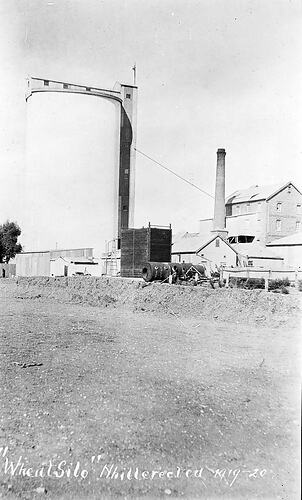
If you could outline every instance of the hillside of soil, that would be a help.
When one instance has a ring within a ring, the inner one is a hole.
[[[213,289],[209,286],[196,286],[172,285],[155,283],[147,284],[141,280],[104,277],[100,278],[90,277],[50,278],[38,277],[36,278],[19,278],[15,281],[11,281],[11,293],[17,298],[24,300],[33,298],[40,300],[44,298],[80,304],[114,308],[126,308],[132,311],[165,313],[178,316],[198,318],[225,322],[278,326],[280,325],[297,326],[301,316],[301,302],[302,294],[293,289],[288,295],[279,294],[262,290],[248,290],[233,288]]]

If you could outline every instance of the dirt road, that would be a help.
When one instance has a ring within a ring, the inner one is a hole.
[[[229,498],[298,499],[299,371],[301,344],[299,332],[291,328],[264,328],[185,318],[180,315],[169,315],[60,303],[41,297],[28,299],[2,284],[0,288],[1,298],[1,382],[0,475],[2,498],[100,499],[105,498],[201,498],[212,499]]]

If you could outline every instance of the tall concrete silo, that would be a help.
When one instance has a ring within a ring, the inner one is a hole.
[[[134,205],[136,114],[137,86],[120,85],[117,90],[107,90],[36,78],[29,78],[26,98],[27,102],[27,155],[24,184],[25,202],[22,224],[22,241],[26,250],[41,250],[58,247],[63,248],[94,247],[97,257],[105,248],[105,243],[119,238],[121,230],[133,225]]]

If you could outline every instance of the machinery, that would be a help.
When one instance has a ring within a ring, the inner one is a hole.
[[[199,285],[206,282],[210,284],[214,288],[216,283],[221,287],[220,273],[210,274],[203,265],[194,265],[190,263],[174,263],[152,262],[147,262],[142,269],[142,276],[145,281],[149,283],[159,281],[162,283],[177,284],[188,284]]]

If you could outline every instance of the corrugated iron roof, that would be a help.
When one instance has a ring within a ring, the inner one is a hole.
[[[285,246],[298,245],[302,245],[302,230],[291,235],[274,240],[268,244],[266,245],[269,246]]]
[[[232,245],[241,255],[245,255],[249,258],[263,258],[280,259],[284,259],[276,253],[270,249],[264,247],[257,243],[240,243],[238,244],[232,244]]]
[[[172,254],[181,253],[196,253],[204,248],[217,238],[217,234],[210,233],[206,235],[198,233],[186,233],[186,235],[173,244],[172,249]],[[219,237],[223,243],[230,247],[233,251],[237,253],[236,249],[226,241]]]
[[[203,235],[200,235],[200,233],[185,233],[183,237],[174,242],[172,246],[172,254],[177,253],[195,253],[205,242],[206,241]]]
[[[286,187],[291,184],[292,186],[300,192],[290,181],[285,184],[280,184],[282,183],[277,184],[261,186],[257,185],[250,186],[248,189],[238,190],[234,192],[226,198],[226,203],[233,203],[231,204],[253,201],[257,201],[264,200],[268,199],[273,196]]]

